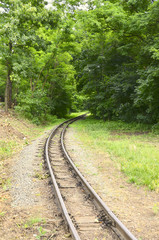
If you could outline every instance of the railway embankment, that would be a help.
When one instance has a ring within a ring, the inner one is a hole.
[[[27,240],[44,239],[56,239],[60,240],[69,238],[69,234],[62,225],[62,220],[57,207],[53,199],[52,189],[49,184],[50,180],[48,176],[47,171],[44,167],[43,150],[48,131],[45,127],[38,127],[23,119],[18,118],[12,114],[7,114],[2,113],[0,117],[0,197],[0,239],[5,240],[23,239]]]
[[[26,121],[18,118],[12,115],[5,115],[3,112],[0,119],[0,142],[1,146],[0,173],[1,178],[0,181],[1,186],[0,191],[0,239],[4,240],[23,239],[29,240],[40,239],[71,239],[70,233],[64,228],[63,221],[59,212],[52,189],[50,185],[50,179],[47,168],[45,166],[43,155],[43,150],[46,138],[48,137],[50,130],[33,125]],[[159,200],[158,193],[142,186],[138,186],[132,183],[128,182],[128,179],[121,170],[119,164],[112,160],[112,156],[94,147],[87,148],[79,135],[79,130],[71,126],[66,133],[66,147],[75,164],[100,196],[117,216],[138,239],[152,239],[157,240],[159,235],[159,213],[158,206]]]

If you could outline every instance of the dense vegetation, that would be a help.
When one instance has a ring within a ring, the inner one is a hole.
[[[53,2],[54,7],[50,8],[46,7],[47,2],[40,0],[23,0],[25,1],[16,0],[0,1],[0,97],[5,100],[5,107],[6,111],[13,106],[18,112],[22,112],[27,118],[34,119],[36,123],[44,121],[52,115],[62,116],[66,115],[69,111],[76,111],[82,108],[88,109],[96,117],[104,120],[109,119],[115,120],[118,119],[130,122],[134,121],[155,124],[159,122],[159,42],[159,0],[155,1],[149,0],[90,0],[84,1],[68,0],[62,1],[58,0]]]

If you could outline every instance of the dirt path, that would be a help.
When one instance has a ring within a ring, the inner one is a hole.
[[[68,150],[76,165],[86,178],[93,187],[106,203],[110,208],[137,238],[141,240],[159,240],[159,212],[155,212],[155,204],[159,202],[159,194],[152,191],[152,192],[143,187],[136,187],[135,185],[128,183],[126,178],[120,171],[113,161],[110,159],[109,155],[103,154],[96,152],[92,149],[87,149],[83,145],[78,139],[77,133],[75,129],[70,127],[67,132],[66,137],[67,142],[66,147]]]
[[[52,189],[49,183],[50,180],[44,167],[44,163],[42,153],[42,149],[46,137],[46,133],[44,136],[39,138],[31,144],[25,147],[16,159],[12,159],[12,163],[10,165],[10,177],[11,181],[9,189],[4,189],[3,200],[1,197],[0,201],[2,202],[1,206],[0,225],[0,240],[8,240],[23,239],[28,240],[43,239],[47,240],[56,239],[56,240],[69,239],[69,233],[64,229],[61,216],[59,215],[59,211],[54,201]]]

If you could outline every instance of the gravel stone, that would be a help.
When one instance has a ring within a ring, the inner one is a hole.
[[[36,183],[33,180],[33,176],[35,173],[35,168],[34,170],[33,166],[35,163],[35,156],[37,151],[38,145],[38,144],[40,140],[39,139],[35,141],[32,144],[25,147],[20,154],[20,155],[13,167],[12,180],[12,187],[11,191],[13,200],[12,203],[13,206],[24,206],[24,205],[28,206],[36,204],[36,192],[34,192],[35,186]]]

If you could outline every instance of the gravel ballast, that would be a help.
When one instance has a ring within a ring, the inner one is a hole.
[[[12,204],[14,206],[29,206],[37,203],[37,199],[36,195],[37,193],[36,183],[33,180],[33,176],[35,173],[36,162],[35,159],[36,152],[38,147],[39,139],[38,139],[31,144],[25,147],[17,159],[13,167],[12,182],[12,195],[13,199]]]

